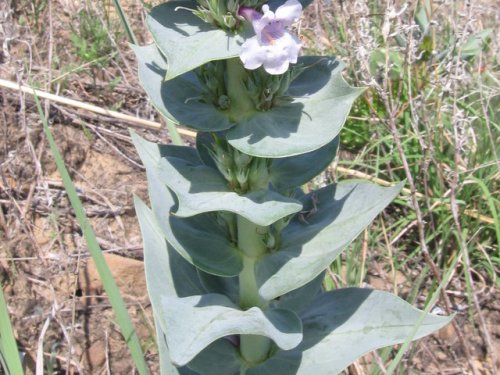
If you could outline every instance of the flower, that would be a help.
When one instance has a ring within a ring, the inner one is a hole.
[[[301,46],[299,39],[294,35],[287,31],[286,28],[299,19],[302,11],[302,6],[298,0],[287,0],[284,4],[277,8],[275,12],[271,11],[267,4],[262,6],[263,15],[252,8],[244,7],[239,8],[239,15],[251,22],[256,35],[243,43],[240,58],[246,69],[253,70],[263,66],[268,73],[276,75],[285,73],[289,67],[289,63],[296,63]]]

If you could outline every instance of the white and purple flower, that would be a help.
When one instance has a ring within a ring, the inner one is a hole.
[[[299,19],[302,11],[302,6],[298,0],[289,0],[272,12],[267,4],[262,6],[263,14],[251,8],[243,7],[239,8],[239,15],[251,22],[256,35],[244,42],[240,54],[240,58],[246,69],[253,70],[263,66],[268,73],[276,75],[285,73],[288,69],[290,63],[296,63],[301,46],[300,40],[286,29]]]

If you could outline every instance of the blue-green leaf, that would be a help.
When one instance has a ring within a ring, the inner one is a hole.
[[[149,190],[152,207],[160,227],[166,239],[179,254],[190,263],[208,273],[223,276],[237,276],[241,271],[243,267],[241,252],[229,241],[225,228],[218,224],[211,213],[207,214],[202,214],[187,218],[181,218],[171,214],[176,205],[173,195],[163,182],[159,180],[154,173],[148,173]]]
[[[305,284],[310,281],[323,271],[364,228],[398,195],[402,185],[389,188],[384,188],[368,182],[357,182],[349,181],[331,185],[306,195],[303,199],[305,213],[297,215],[283,231],[282,236],[283,245],[278,251],[259,260],[256,267],[256,273],[257,281],[260,286],[259,293],[264,299],[273,299]]]
[[[230,144],[244,153],[254,156],[276,158],[298,155],[314,151],[332,142],[339,133],[354,101],[363,90],[351,87],[342,79],[341,71],[344,65],[334,58],[320,57],[301,57],[298,62],[307,67],[303,73],[291,83],[287,94],[291,100],[282,100],[269,111],[263,112],[256,110],[250,113],[240,114],[233,113],[229,110],[221,111],[211,104],[207,104],[200,100],[203,90],[194,72],[189,72],[167,82],[162,79],[165,73],[166,63],[154,46],[136,48],[141,82],[156,108],[164,115],[173,121],[201,131],[220,131],[228,129],[226,135]]]
[[[164,116],[172,121],[177,123],[181,122],[185,125],[190,126],[198,130],[203,130],[218,131],[227,129],[234,126],[225,113],[216,109],[213,105],[204,103],[199,100],[202,91],[202,87],[194,73],[184,74],[176,78],[167,84],[164,79],[167,72],[167,63],[155,45],[143,46],[132,46],[138,61],[138,70],[140,82],[150,99],[155,108]]]
[[[168,80],[193,69],[210,61],[226,59],[232,57],[238,56],[246,35],[249,36],[250,30],[246,29],[242,30],[240,34],[233,32],[227,32],[203,21],[191,12],[196,9],[197,5],[196,1],[170,1],[153,8],[147,19],[148,26],[156,43],[168,61],[169,69],[165,77]]]
[[[204,293],[206,291],[198,281],[196,269],[182,258],[177,252],[170,248],[164,237],[156,219],[152,211],[138,197],[134,197],[135,207],[140,226],[144,244],[144,259],[148,291],[152,300],[152,305],[159,309],[159,302],[154,297],[159,293],[173,295],[181,297]]]
[[[275,159],[271,159],[270,176],[270,180],[273,186],[279,191],[288,191],[301,186],[320,174],[334,159],[338,150],[339,140],[338,135],[333,141],[317,150],[305,154],[294,156]],[[200,157],[205,165],[217,168],[208,151],[212,146],[213,140],[209,133],[203,132],[197,132],[196,147]]]
[[[305,308],[309,306],[312,301],[318,294],[322,292],[322,284],[325,276],[325,272],[322,272],[315,278],[306,284],[299,288],[291,291],[281,296],[276,304],[277,307],[287,309],[295,312],[298,314],[302,312]]]
[[[168,347],[166,341],[165,335],[162,330],[159,323],[158,319],[155,318],[156,338],[157,338],[158,350],[160,362],[160,375],[199,375],[198,373],[193,371],[189,368],[187,366],[179,367],[174,366],[171,362]],[[155,317],[157,315],[154,313]]]
[[[198,270],[198,276],[201,283],[208,293],[212,293],[221,294],[226,296],[235,303],[239,303],[240,294],[239,287],[239,277],[222,277],[211,274]],[[289,307],[280,306],[280,307],[287,308]],[[297,311],[290,308],[288,308],[293,311]]]
[[[243,152],[255,156],[276,158],[297,155],[313,151],[331,142],[339,134],[354,101],[362,91],[362,89],[350,87],[344,80],[341,74],[344,65],[335,58],[308,56],[299,58],[298,64],[302,64],[307,67],[303,73],[292,82],[287,93],[293,99],[288,102],[284,101],[266,112],[257,112],[252,116],[241,121],[227,132],[227,139],[231,145]]]
[[[225,31],[205,22],[191,12],[197,8],[197,1],[170,1],[153,8],[147,18],[148,27],[152,34],[155,42],[166,57],[170,68],[165,77],[168,80],[178,76],[210,61],[227,59],[239,55],[243,41],[255,34],[249,24],[243,22],[238,31]],[[270,8],[275,9],[286,1],[281,0],[269,1]],[[304,8],[311,3],[311,0],[300,0]]]
[[[175,364],[181,366],[186,364],[190,361],[202,350],[217,339],[234,334],[247,334],[265,336],[271,338],[282,350],[289,350],[297,346],[302,339],[302,328],[300,320],[292,311],[281,309],[269,309],[263,312],[260,308],[254,307],[243,312],[225,296],[217,294],[203,294],[205,295],[181,298],[166,296],[162,296],[162,309],[160,314],[162,326],[165,332],[171,358]]]
[[[187,365],[190,369],[195,370],[197,374],[207,375],[238,374],[241,366],[240,354],[236,347],[227,339],[219,339],[204,349],[192,360]]]
[[[178,200],[178,208],[175,212],[176,217],[188,217],[208,212],[219,211],[228,211],[242,216],[254,223],[263,226],[269,225],[280,219],[303,209],[301,203],[271,190],[261,190],[242,195],[237,194],[230,189],[227,182],[218,171],[205,165],[199,159],[195,163],[192,157],[186,158],[182,157],[179,152],[179,146],[172,146],[172,150],[176,152],[175,157],[161,156],[158,145],[146,141],[133,133],[134,143],[149,174],[155,174],[159,180],[156,186],[164,184],[174,192]],[[185,147],[183,152],[192,152],[196,154],[195,150]],[[163,150],[168,153],[169,146],[164,146]]]
[[[178,368],[172,365],[165,336],[158,319],[158,315],[161,310],[161,296],[165,294],[174,295],[183,297],[203,293],[204,289],[197,280],[195,268],[185,261],[173,250],[168,250],[166,242],[158,226],[153,213],[139,198],[133,197],[144,243],[144,259],[147,287],[155,318],[158,348],[160,357],[160,367],[162,375],[196,375],[188,368]]]
[[[378,348],[404,342],[419,321],[422,314],[426,315],[419,327],[413,340],[427,335],[439,329],[451,321],[451,317],[437,316],[420,311],[398,297],[390,293],[362,288],[346,288],[322,294],[315,300],[307,311],[301,316],[307,336],[301,344],[303,355],[299,373],[310,374],[312,369],[321,373],[321,369],[330,369],[334,374],[341,371],[360,356]],[[335,359],[327,354],[332,352],[332,343],[335,347]],[[340,341],[342,345],[334,345]]]
[[[188,217],[207,212],[224,211],[232,212],[241,216],[258,225],[265,226],[289,215],[300,211],[303,207],[298,201],[284,196],[272,190],[260,190],[241,195],[233,191],[228,185],[227,181],[220,175],[218,171],[200,164],[195,165],[181,159],[173,158],[165,158],[160,161],[157,172],[159,179],[175,193],[179,203],[175,215],[179,217]]]
[[[304,329],[304,338],[300,345],[291,351],[281,351],[261,365],[247,371],[247,375],[270,375],[278,373],[285,373],[291,375],[338,374],[356,359],[369,352],[379,348],[404,342],[408,335],[412,333],[416,325],[420,323],[413,339],[418,339],[439,329],[450,322],[451,318],[427,314],[420,322],[423,312],[413,307],[398,297],[386,292],[357,288],[347,288],[333,291],[319,295],[312,304],[301,316]]]
[[[131,132],[132,137],[147,170],[149,193],[154,214],[156,218],[156,225],[165,238],[170,244],[185,260],[206,272],[218,275],[229,276],[238,275],[243,266],[240,252],[228,239],[228,235],[222,226],[218,225],[211,214],[204,214],[186,218],[182,218],[171,214],[177,204],[172,193],[164,182],[159,179],[156,166],[164,156],[178,157],[191,162],[199,162],[196,151],[188,147],[160,145],[145,141],[135,133]]]
[[[299,187],[306,183],[324,171],[332,162],[336,155],[339,143],[338,135],[334,140],[317,150],[305,154],[277,159],[273,159],[270,172],[271,182],[275,188],[280,191],[284,191]]]
[[[148,290],[154,313],[162,332],[158,337],[161,349],[167,351],[171,362],[179,366],[184,366],[206,347],[221,337],[238,334],[250,334],[267,336],[273,340],[280,349],[289,350],[298,345],[302,339],[302,326],[299,318],[291,311],[279,308],[263,311],[256,307],[243,311],[225,296],[218,294],[206,294],[197,277],[196,270],[174,251],[168,248],[152,212],[143,202],[136,198],[135,203],[144,242],[144,258]],[[170,364],[163,360],[164,369],[172,368]],[[190,374],[177,368],[178,374]]]

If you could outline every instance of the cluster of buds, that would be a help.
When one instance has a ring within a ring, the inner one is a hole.
[[[221,110],[225,110],[229,108],[230,104],[230,100],[227,94],[224,75],[225,69],[225,61],[218,60],[220,61],[213,61],[203,65],[195,71],[200,82],[204,87],[204,92],[200,99],[206,103],[212,104],[217,108]]]
[[[199,5],[197,9],[194,13],[196,15],[204,21],[214,25],[225,30],[236,30],[241,24],[241,17],[238,17],[238,11],[240,7],[246,7],[256,9],[266,2],[266,0],[240,0],[197,0]]]
[[[229,145],[229,143],[223,139],[218,137],[214,134],[212,148],[208,150],[217,167],[220,172],[228,182],[230,188],[237,193],[242,194],[250,191],[254,191],[268,188],[270,176],[271,159],[254,157],[241,152]]]
[[[247,76],[244,81],[245,87],[257,110],[262,111],[270,110],[274,106],[281,100],[286,102],[287,98],[286,93],[292,81],[302,73],[305,68],[301,65],[293,65],[286,73],[279,75],[269,75],[262,67],[253,71],[247,71]],[[207,104],[211,104],[220,110],[227,110],[230,106],[230,99],[227,93],[225,78],[226,62],[220,60],[207,63],[196,69],[196,74],[200,83],[204,86],[204,91],[200,99]]]
[[[261,111],[265,111],[269,110],[281,100],[287,100],[286,94],[291,82],[301,74],[305,68],[300,65],[293,65],[286,73],[279,75],[270,75],[262,68],[249,72],[248,78],[245,82],[246,89],[248,90],[249,95],[253,101],[257,110]]]
[[[198,0],[199,7],[193,13],[204,21],[214,25],[225,30],[234,30],[238,27],[240,23],[237,15],[240,4],[237,0],[229,0],[225,1],[215,0]]]

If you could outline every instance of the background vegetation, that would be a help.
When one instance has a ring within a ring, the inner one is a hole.
[[[308,53],[335,55],[346,63],[345,77],[354,85],[368,88],[355,105],[343,131],[340,156],[327,172],[314,180],[309,188],[344,178],[362,178],[385,184],[406,180],[405,192],[366,230],[332,266],[324,287],[359,285],[392,291],[423,309],[439,285],[443,285],[437,302],[430,306],[435,313],[457,314],[452,326],[401,351],[395,346],[364,357],[347,371],[351,374],[401,373],[494,374],[498,365],[500,312],[498,303],[499,237],[499,120],[498,31],[496,25],[500,11],[495,1],[436,0],[404,1],[351,0],[314,1],[297,27]],[[27,373],[39,367],[44,373],[132,373],[140,351],[131,355],[108,297],[115,293],[100,281],[101,277],[82,237],[81,222],[77,221],[45,136],[41,119],[46,117],[83,206],[136,328],[144,355],[152,373],[157,372],[157,358],[141,266],[141,240],[132,207],[132,192],[146,197],[145,178],[125,127],[152,128],[144,134],[157,141],[180,140],[176,134],[155,128],[161,120],[148,102],[137,81],[134,58],[127,44],[133,33],[142,45],[150,41],[143,20],[153,1],[122,0],[121,6],[131,25],[128,30],[116,9],[117,2],[64,0],[8,0],[0,4],[0,78],[77,100],[81,107],[90,104],[144,120],[117,118],[114,113],[78,108],[57,98],[42,102],[41,115],[32,96],[0,85],[0,281],[7,301],[0,300],[12,323],[13,331],[4,317],[0,322],[0,360],[12,360],[9,331],[14,333]],[[192,144],[189,132],[180,131],[183,143]]]

